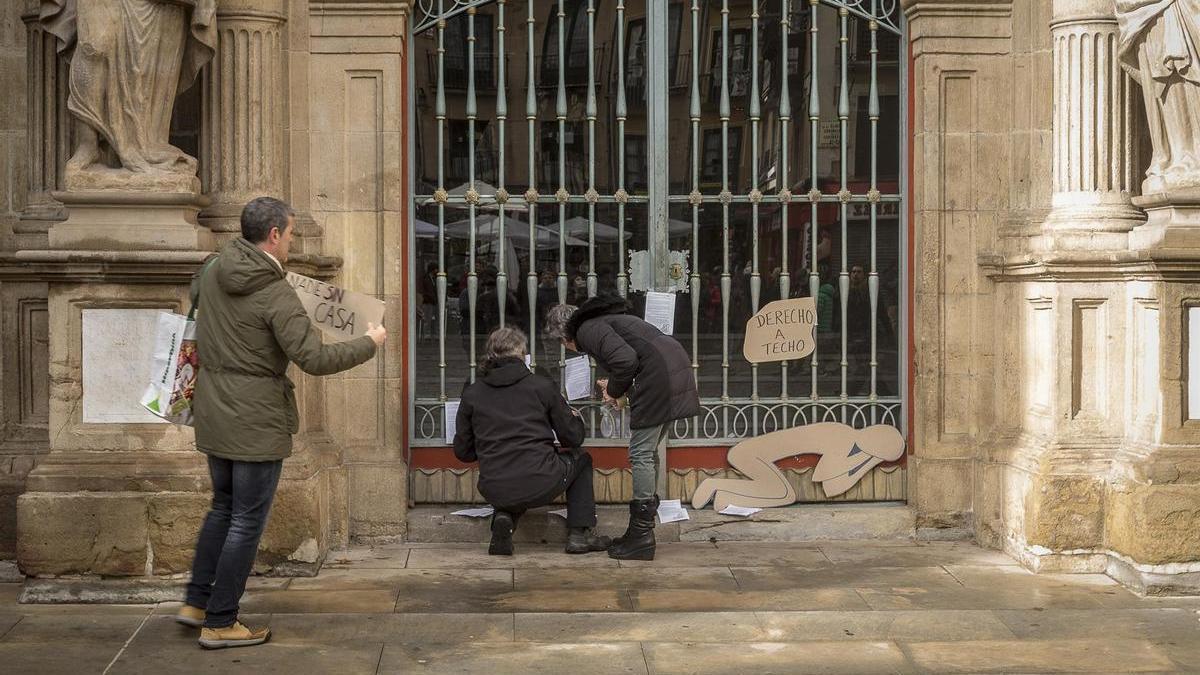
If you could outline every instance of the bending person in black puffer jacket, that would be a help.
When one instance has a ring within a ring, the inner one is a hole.
[[[491,332],[486,345],[486,356],[480,367],[478,379],[464,388],[457,415],[454,453],[461,462],[479,462],[478,490],[494,508],[490,555],[512,555],[512,533],[520,516],[528,509],[546,505],[565,492],[567,498],[568,554],[605,550],[611,543],[608,537],[597,537],[591,531],[596,522],[591,456],[580,448],[586,434],[579,413],[568,405],[551,379],[531,372],[523,360],[527,350],[527,337],[516,328],[504,327]],[[555,447],[555,434],[561,446]]]
[[[594,296],[580,306],[558,305],[547,312],[546,335],[559,340],[570,350],[589,354],[608,375],[607,380],[598,380],[607,403],[619,408],[626,397],[631,411],[629,452],[633,478],[633,493],[628,530],[609,547],[610,558],[650,560],[655,554],[654,517],[660,499],[655,493],[659,457],[664,454],[671,424],[674,420],[698,415],[701,409],[690,359],[680,343],[640,318],[629,314],[630,306],[626,299],[614,294]]]

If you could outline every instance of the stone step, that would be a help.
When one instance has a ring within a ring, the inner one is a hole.
[[[661,542],[732,541],[772,541],[791,542],[869,539],[913,539],[916,535],[914,512],[905,504],[894,502],[855,504],[799,504],[789,507],[766,509],[747,518],[720,515],[710,507],[702,510],[688,509],[690,520],[658,525],[655,531],[656,539]],[[406,541],[417,543],[484,543],[490,539],[490,519],[450,515],[470,505],[423,505],[408,510]],[[554,543],[566,541],[565,519],[548,512],[564,506],[555,505],[532,510],[521,516],[513,541],[524,543]],[[597,532],[606,535],[620,535],[628,522],[628,507],[624,505],[598,505],[597,510]]]

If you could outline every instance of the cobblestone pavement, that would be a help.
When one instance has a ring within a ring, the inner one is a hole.
[[[21,605],[21,584],[0,585],[0,672],[9,673],[441,673],[613,673],[1200,672],[1200,598],[1139,598],[1101,575],[1032,575],[1001,554],[964,543],[896,542],[811,543],[674,543],[661,545],[655,562],[616,562],[600,554],[569,556],[548,545],[520,545],[514,558],[488,557],[484,545],[400,545],[335,551],[317,578],[254,579],[243,603],[243,618],[252,625],[269,624],[275,635],[266,646],[208,652],[196,646],[197,630],[178,626],[171,618],[178,605]]]

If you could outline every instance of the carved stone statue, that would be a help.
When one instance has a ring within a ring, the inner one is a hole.
[[[1119,59],[1141,87],[1153,145],[1153,156],[1143,187],[1143,194],[1154,194],[1185,187],[1200,186],[1200,0],[1116,0],[1116,13],[1120,34]]]
[[[65,169],[68,190],[112,189],[194,191],[197,161],[168,142],[175,97],[191,86],[202,66],[213,57],[216,41],[215,0],[41,0],[40,20],[46,31],[58,37],[60,50],[70,61],[68,109],[78,120],[75,150]]]

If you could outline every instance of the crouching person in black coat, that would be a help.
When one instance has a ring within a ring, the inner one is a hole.
[[[478,489],[494,508],[490,555],[512,555],[512,533],[520,516],[528,509],[549,504],[561,494],[566,493],[568,537],[565,553],[583,553],[606,550],[610,538],[595,536],[591,530],[596,524],[591,455],[579,448],[586,434],[580,414],[569,406],[551,379],[531,372],[523,360],[527,350],[527,337],[516,328],[504,327],[492,332],[486,343],[486,354],[476,381],[464,387],[457,416],[453,452],[461,462],[479,462]],[[555,447],[555,433],[562,447]]]

